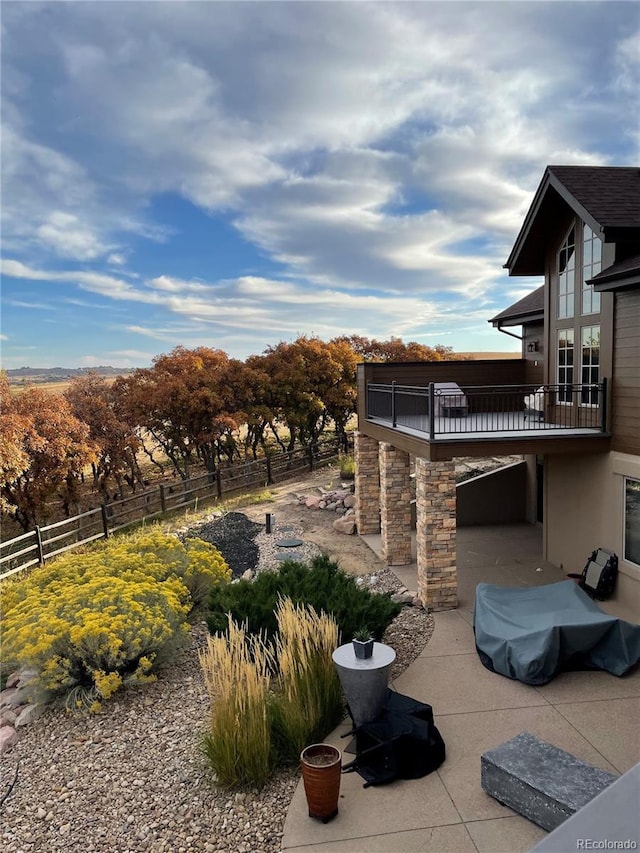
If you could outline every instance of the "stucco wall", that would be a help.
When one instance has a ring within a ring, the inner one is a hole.
[[[526,462],[522,461],[472,478],[458,484],[456,488],[457,502],[457,526],[465,526],[521,522],[526,520],[526,493],[527,467]]]
[[[634,608],[640,622],[640,568],[623,560],[624,542],[623,520],[624,516],[624,475],[640,478],[640,457],[614,453],[583,456],[548,456],[545,460],[545,558],[562,568],[566,572],[578,572],[582,570],[591,551],[597,547],[609,548],[618,555],[620,572],[615,596]]]

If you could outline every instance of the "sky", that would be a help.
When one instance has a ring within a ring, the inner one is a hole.
[[[143,366],[177,346],[217,348],[239,359],[305,334],[328,340],[342,333],[443,345],[458,351],[517,351],[518,344],[486,321],[542,283],[538,278],[509,278],[503,267],[547,164],[636,165],[640,158],[640,4],[633,2],[245,2],[117,2],[4,2],[0,3],[2,149],[2,367]]]

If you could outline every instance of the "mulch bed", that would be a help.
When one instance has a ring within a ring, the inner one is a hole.
[[[259,548],[255,541],[256,536],[264,529],[263,525],[253,522],[244,513],[230,512],[217,519],[203,524],[191,529],[188,533],[187,537],[197,537],[215,546],[223,556],[232,572],[234,577],[239,577],[248,569],[255,569],[258,563],[259,555]]]

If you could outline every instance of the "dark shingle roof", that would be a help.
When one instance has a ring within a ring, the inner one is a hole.
[[[588,211],[603,229],[612,228],[640,228],[640,168],[631,167],[556,166],[552,165],[547,168],[562,184],[573,198]]]
[[[557,240],[572,215],[577,215],[591,227],[599,238],[606,242],[640,243],[640,167],[557,166],[552,165],[546,169],[505,266],[512,275],[544,275],[545,253],[550,243]]]
[[[587,283],[593,284],[597,291],[602,291],[615,290],[624,287],[640,285],[640,254],[615,263],[601,272]]]
[[[502,311],[489,321],[496,326],[503,324],[510,325],[519,325],[524,322],[535,319],[539,316],[541,318],[544,312],[544,285],[543,285]]]

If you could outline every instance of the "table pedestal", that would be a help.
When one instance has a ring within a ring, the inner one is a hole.
[[[364,660],[356,658],[352,643],[343,644],[333,652],[333,659],[355,726],[359,726],[376,718],[383,708],[387,694],[389,673],[396,656],[395,652],[390,646],[375,642],[372,657]]]

